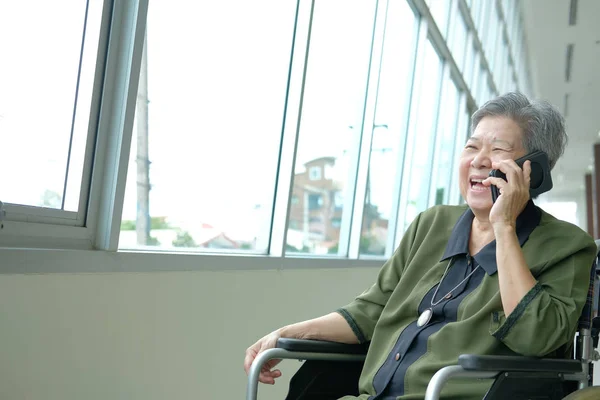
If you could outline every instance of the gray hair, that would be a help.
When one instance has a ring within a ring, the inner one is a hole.
[[[523,145],[527,153],[539,150],[543,151],[548,155],[550,167],[554,167],[557,161],[564,152],[568,139],[565,129],[565,120],[556,107],[545,101],[536,100],[531,101],[523,94],[516,92],[510,92],[490,100],[483,105],[472,115],[471,130],[471,135],[482,119],[488,116],[504,116],[512,119],[521,127],[523,135]]]

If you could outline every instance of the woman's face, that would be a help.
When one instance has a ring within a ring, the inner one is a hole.
[[[482,185],[481,181],[487,178],[492,168],[492,162],[507,159],[516,159],[524,156],[526,152],[523,146],[522,131],[518,124],[508,117],[496,116],[483,118],[477,126],[473,134],[468,140],[462,152],[459,163],[459,181],[461,194],[469,206],[474,211],[489,212],[492,206],[491,188]]]

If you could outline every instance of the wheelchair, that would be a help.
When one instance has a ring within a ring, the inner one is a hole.
[[[449,379],[494,379],[483,400],[583,400],[600,399],[600,387],[593,387],[593,361],[600,360],[600,355],[597,350],[600,327],[600,318],[598,314],[600,298],[600,240],[596,240],[598,253],[591,269],[588,297],[578,324],[578,331],[574,339],[570,359],[554,359],[516,356],[460,355],[457,365],[446,366],[435,373],[430,381],[425,394],[425,400],[438,400],[443,387]],[[276,347],[263,352],[256,357],[248,374],[246,400],[257,400],[260,369],[268,361],[274,359],[295,359],[306,361],[292,378],[286,400],[333,400],[348,395],[358,396],[358,381],[368,349],[368,344],[348,344],[320,341],[281,338]]]

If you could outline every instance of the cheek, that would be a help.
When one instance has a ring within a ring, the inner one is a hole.
[[[472,158],[461,158],[458,165],[460,175],[467,174],[470,168],[472,160]]]
[[[502,153],[493,155],[491,159],[493,161],[491,162],[496,162],[505,160],[514,159],[518,158],[519,157],[515,157],[514,154],[504,152]]]

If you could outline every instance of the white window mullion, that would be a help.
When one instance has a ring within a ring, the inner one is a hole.
[[[453,168],[452,177],[450,185],[449,202],[450,205],[459,204],[461,194],[459,189],[458,162],[468,136],[468,131],[469,115],[466,103],[467,97],[466,92],[461,92],[459,97],[458,118],[454,148],[453,164],[456,168]]]
[[[304,1],[300,0],[298,4],[294,37],[286,101],[285,119],[283,127],[281,149],[279,163],[273,215],[270,235],[259,235],[259,237],[270,237],[269,255],[277,257],[284,257],[286,252],[287,235],[290,207],[290,200],[292,192],[296,160],[303,100],[303,94],[305,85],[310,37],[314,7],[314,1]]]
[[[94,78],[94,82],[90,104],[91,113],[88,123],[88,131],[83,163],[81,178],[79,202],[77,216],[77,220],[81,222],[79,225],[83,225],[87,222],[88,210],[90,200],[89,195],[91,187],[91,178],[93,171],[94,155],[96,148],[96,140],[98,129],[99,116],[102,100],[102,90],[104,83],[103,77],[105,73],[105,69],[110,32],[112,12],[112,0],[105,0],[104,3],[101,26],[109,28],[101,32],[97,50],[96,67]]]
[[[432,141],[433,155],[430,167],[430,172],[438,171],[438,165],[440,161],[437,155],[440,151],[439,147],[443,144],[443,138],[441,137],[441,124],[447,123],[446,119],[441,114],[446,110],[440,110],[438,106],[437,120],[435,126],[435,131],[436,133]],[[451,80],[449,63],[445,62],[442,67],[441,82],[442,82],[439,99],[447,99],[447,91],[452,83]],[[432,196],[432,192],[434,195],[437,187],[437,181],[432,172],[426,175],[431,177],[429,188],[428,203],[428,208],[435,205],[435,195]]]
[[[399,183],[399,201],[392,204],[398,204],[396,222],[393,245],[387,247],[396,249],[404,233],[404,223],[406,215],[406,207],[409,195],[408,190],[408,186],[409,178],[403,168],[406,163],[406,158],[411,157],[415,143],[415,137],[416,121],[418,98],[420,91],[420,87],[424,78],[422,73],[424,65],[429,25],[427,20],[422,16],[419,27],[418,44],[416,54],[414,81],[411,97],[410,106],[410,113],[408,114],[408,124],[405,145],[403,148],[404,157],[399,157],[399,162],[402,162],[402,166],[398,167],[402,169],[402,178]]]
[[[406,98],[403,114],[405,116],[401,130],[402,134],[398,148],[401,149],[398,153],[396,164],[392,204],[390,216],[388,223],[387,239],[384,257],[389,259],[396,249],[396,233],[399,222],[399,218],[403,217],[400,212],[401,192],[403,178],[404,164],[405,147],[407,143],[407,133],[411,110],[411,103],[412,93],[418,89],[415,80],[415,76],[419,61],[417,58],[418,50],[422,41],[426,40],[427,34],[427,23],[421,17],[415,27],[413,50],[409,55],[414,61],[410,70],[407,76],[407,90],[405,94]]]
[[[387,8],[387,1],[379,1],[375,16],[369,70],[365,93],[365,100],[361,115],[359,119],[362,123],[354,139],[353,152],[350,169],[347,195],[344,204],[344,210],[351,210],[352,217],[343,219],[340,232],[338,256],[346,256],[351,259],[359,258],[361,232],[370,156],[374,125],[374,118],[377,96],[377,88],[380,70]]]
[[[114,3],[112,17],[111,30],[108,47],[102,103],[98,126],[98,138],[92,182],[88,222],[90,227],[95,227],[94,248],[113,251],[117,249],[130,148],[138,85],[145,33],[148,0],[125,0]]]

